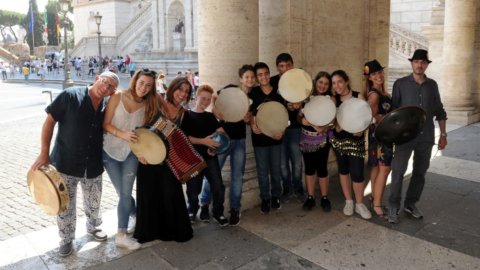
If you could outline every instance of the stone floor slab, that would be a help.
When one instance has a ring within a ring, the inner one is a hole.
[[[298,269],[305,269],[320,270],[325,269],[315,264],[310,261],[303,258],[288,251],[280,248],[277,248],[273,250],[242,266],[237,269],[240,270],[263,269],[289,269],[293,270]]]

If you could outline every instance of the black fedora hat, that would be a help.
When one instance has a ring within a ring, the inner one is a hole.
[[[424,60],[428,62],[429,63],[433,62],[429,60],[428,55],[428,51],[423,49],[416,49],[412,57],[412,58],[407,59],[410,61],[417,60]]]
[[[364,68],[364,75],[368,75],[375,72],[382,70],[384,70],[385,67],[382,67],[380,63],[375,59],[371,61],[365,63]]]

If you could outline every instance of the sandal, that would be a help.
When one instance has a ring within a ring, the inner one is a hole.
[[[387,220],[388,217],[387,212],[385,208],[385,206],[381,205],[377,206],[373,206],[372,208],[373,212],[376,217],[381,219],[383,220]],[[382,212],[381,214],[377,213],[377,211],[375,211],[375,208],[380,208]]]

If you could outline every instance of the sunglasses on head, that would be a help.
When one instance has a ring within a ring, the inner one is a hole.
[[[158,73],[154,71],[147,68],[143,68],[145,69],[142,69],[142,72],[145,74],[156,76],[157,74]]]

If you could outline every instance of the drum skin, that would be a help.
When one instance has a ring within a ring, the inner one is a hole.
[[[214,153],[219,154],[221,154],[225,152],[229,149],[230,145],[230,141],[229,137],[226,133],[222,132],[214,132],[211,138],[220,144],[217,148],[212,149]]]
[[[30,170],[27,175],[27,183],[31,194],[34,200],[45,213],[49,215],[58,215],[67,209],[69,202],[69,193],[64,179],[52,165],[45,165],[36,170],[37,171]]]
[[[282,74],[280,78],[278,87],[280,95],[286,100],[290,102],[295,103],[300,102],[306,99],[311,94],[313,87],[311,76],[303,70],[294,68],[289,70]]]
[[[426,113],[421,107],[415,106],[407,106],[396,109],[385,115],[383,119],[377,125],[374,135],[377,141],[384,145],[389,146],[394,145],[392,144],[399,145],[405,143],[415,138],[423,128],[426,120]]]
[[[215,102],[215,107],[222,113],[223,117],[226,122],[237,122],[243,120],[248,111],[250,103],[248,98],[246,94],[239,88],[235,87],[226,88],[221,91]]]
[[[304,105],[303,112],[305,117],[307,121],[313,125],[321,127],[329,124],[335,119],[336,111],[336,107],[334,103],[329,96],[312,96],[308,102]]]
[[[166,159],[168,151],[166,141],[161,133],[156,130],[152,130],[145,128],[136,128],[135,132],[137,136],[137,141],[133,143],[129,143],[132,151],[137,157],[143,157],[150,164],[160,164]]]
[[[256,119],[256,123],[261,132],[267,136],[272,137],[284,131],[288,127],[289,123],[289,119],[287,110],[284,105],[278,102],[274,101],[269,101],[261,104],[258,108]]]
[[[353,133],[363,132],[368,128],[371,123],[373,118],[371,109],[368,103],[362,99],[356,98],[350,98],[342,103],[338,109],[336,117],[338,123],[342,129],[348,132]]]

